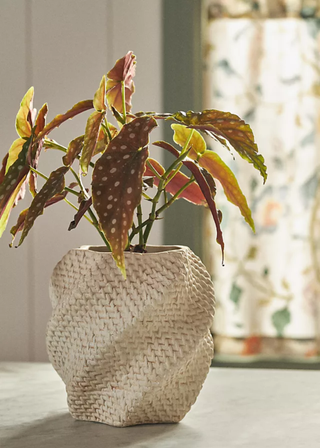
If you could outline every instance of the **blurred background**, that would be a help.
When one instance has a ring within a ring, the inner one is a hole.
[[[216,351],[214,365],[319,368],[319,345],[320,329],[319,296],[320,269],[318,259],[320,192],[319,186],[320,68],[320,6],[318,0],[152,0],[90,0],[0,0],[0,125],[1,139],[0,158],[4,156],[16,136],[14,123],[21,99],[31,84],[35,87],[34,106],[38,109],[48,101],[50,119],[70,108],[75,102],[92,97],[102,77],[117,60],[131,50],[137,55],[136,91],[133,97],[133,110],[174,112],[178,110],[213,108],[237,113],[251,125],[260,151],[265,157],[269,175],[265,186],[246,162],[208,140],[208,147],[218,152],[235,173],[251,207],[256,225],[256,234],[252,233],[235,207],[225,201],[219,185],[216,201],[223,214],[222,228],[226,246],[226,262],[223,268],[210,217],[206,211],[181,200],[158,222],[151,239],[152,244],[184,244],[192,248],[204,261],[214,279],[217,301],[217,314],[213,328]],[[100,244],[99,238],[85,221],[73,232],[66,231],[74,213],[62,202],[46,212],[38,220],[22,247],[9,250],[10,237],[8,231],[0,241],[0,360],[46,361],[45,330],[51,311],[48,293],[48,284],[52,268],[70,248],[86,244]],[[82,133],[86,122],[86,116],[71,121],[51,136],[65,146],[71,138]],[[48,150],[40,167],[45,173],[61,156]],[[171,127],[162,125],[152,139],[172,139]],[[151,155],[161,157],[164,164],[170,163],[170,156],[151,148]],[[12,226],[23,206],[13,212],[8,227]]]

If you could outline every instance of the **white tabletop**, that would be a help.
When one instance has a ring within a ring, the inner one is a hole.
[[[0,448],[83,448],[123,448],[127,447],[140,448],[231,448],[235,447],[256,448],[320,448],[320,375],[319,371],[234,369],[216,368],[211,370],[200,395],[196,403],[180,424],[147,425],[125,428],[116,428],[96,423],[76,421],[68,414],[64,384],[49,364],[0,363]]]

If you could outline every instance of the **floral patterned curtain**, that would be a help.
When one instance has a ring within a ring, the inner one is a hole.
[[[208,218],[205,230],[211,241],[205,248],[207,263],[213,274],[218,305],[214,328],[217,353],[240,355],[257,355],[312,358],[319,355],[320,321],[320,274],[318,256],[320,217],[320,35],[319,2],[310,0],[300,1],[255,1],[211,1],[209,6],[205,107],[235,112],[251,125],[261,153],[265,156],[269,177],[264,186],[258,174],[237,156],[235,162],[227,152],[213,146],[234,171],[251,207],[256,226],[256,234],[252,233],[235,207],[218,194],[217,203],[223,214],[222,228],[226,245],[226,259],[224,268],[220,264],[221,257],[215,243],[215,231]],[[268,13],[275,18],[266,18]]]

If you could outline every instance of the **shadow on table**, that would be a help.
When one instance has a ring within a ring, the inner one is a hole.
[[[197,447],[197,441],[201,434],[196,432],[195,430],[182,423],[176,424],[166,424],[142,425],[123,428],[117,428],[99,423],[76,421],[67,413],[56,417],[51,417],[44,419],[39,422],[17,431],[15,435],[8,437],[0,443],[5,448],[77,448],[88,447],[101,448],[123,448],[136,446],[140,448],[145,448],[165,446],[177,446],[175,445],[168,445],[169,440],[173,441],[183,433],[183,439],[187,440],[192,439]]]

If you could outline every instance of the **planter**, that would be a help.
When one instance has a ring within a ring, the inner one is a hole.
[[[214,313],[214,292],[210,277],[200,259],[186,247],[148,247],[148,254],[126,252],[127,281],[123,279],[110,254],[105,248],[85,246],[68,252],[54,269],[51,280],[50,293],[53,310],[47,329],[47,346],[50,360],[66,385],[70,413],[76,419],[102,422],[115,426],[126,426],[146,423],[177,422],[183,418],[197,398],[209,369],[213,353],[213,343],[210,330]]]

